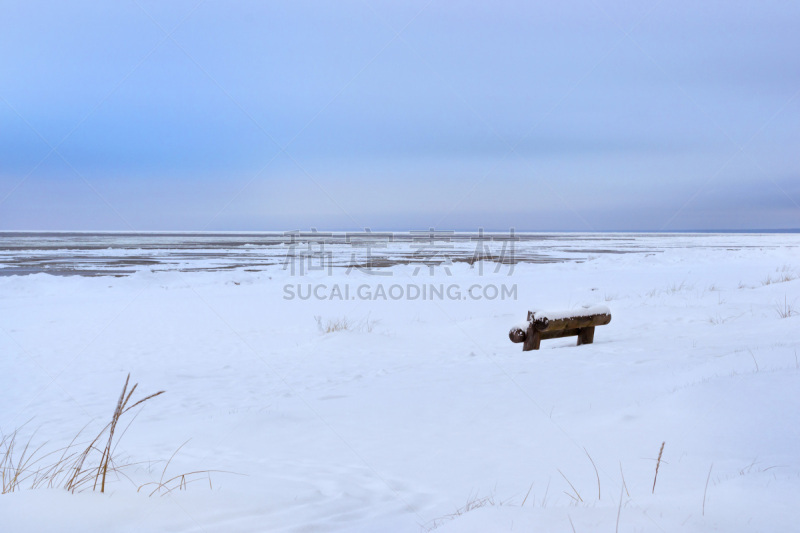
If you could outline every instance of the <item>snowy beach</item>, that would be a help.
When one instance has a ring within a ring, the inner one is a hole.
[[[4,527],[16,531],[570,531],[792,531],[800,517],[795,503],[800,492],[800,407],[798,235],[633,236],[642,253],[585,253],[581,261],[499,264],[396,265],[367,272],[339,267],[298,273],[277,264],[253,273],[240,269],[211,272],[152,271],[144,265],[128,276],[52,276],[44,273],[0,277],[0,309],[4,363],[0,400],[4,436],[16,430],[46,451],[66,446],[85,425],[88,436],[105,425],[128,372],[143,395],[164,389],[167,393],[145,403],[115,450],[120,461],[137,463],[109,481],[105,494],[54,489],[19,490],[0,498]],[[575,346],[575,337],[543,341],[540,351],[523,352],[506,335],[533,308],[573,308],[592,303],[606,304],[614,316],[610,324],[597,328],[593,345]],[[222,470],[195,476],[186,489],[154,494],[140,485],[196,470]],[[460,292],[435,298],[409,300],[408,288],[425,284],[455,286]],[[306,299],[287,297],[286,286],[327,287]],[[406,287],[403,297],[376,297],[378,285]],[[333,285],[352,287],[352,299],[330,298]],[[592,236],[570,238],[576,249],[597,248]],[[508,288],[504,299],[483,291],[490,286]],[[538,240],[527,252],[556,253]]]
[[[198,0],[110,2],[4,1],[0,27],[0,333],[0,533],[516,533],[797,533],[800,529],[800,125],[800,2],[389,2],[209,2]]]

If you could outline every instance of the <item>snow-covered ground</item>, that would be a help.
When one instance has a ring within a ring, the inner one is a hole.
[[[163,389],[168,392],[145,403],[116,450],[117,459],[143,463],[126,470],[131,479],[115,478],[105,494],[51,489],[23,490],[0,496],[0,523],[4,531],[395,531],[399,532],[586,531],[797,531],[800,513],[800,239],[799,235],[643,236],[637,253],[592,253],[598,242],[570,243],[586,260],[506,266],[455,264],[432,269],[409,263],[381,269],[385,277],[337,267],[294,276],[277,264],[252,273],[241,268],[218,272],[139,271],[127,277],[0,276],[0,428],[5,436],[15,429],[46,451],[64,446],[87,424],[86,435],[97,432],[109,418],[128,372],[139,385],[134,398]],[[542,341],[541,351],[524,352],[507,338],[509,328],[525,318],[527,310],[571,308],[597,303],[611,308],[612,322],[596,329],[594,344],[575,347],[576,337]],[[138,486],[161,478],[165,462],[184,443],[167,468],[167,476],[198,470],[223,470],[162,497]],[[407,299],[419,287],[443,284],[452,297]],[[299,298],[309,287],[329,299]],[[510,294],[491,300],[495,287]],[[336,321],[347,329],[325,333]]]

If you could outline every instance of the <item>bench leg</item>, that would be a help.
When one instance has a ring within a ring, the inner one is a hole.
[[[541,333],[533,328],[533,326],[530,326],[527,331],[526,335],[526,339],[523,345],[523,351],[539,350],[540,346],[541,338]]]
[[[594,343],[593,341],[595,326],[581,328],[579,329],[577,345],[588,344]]]

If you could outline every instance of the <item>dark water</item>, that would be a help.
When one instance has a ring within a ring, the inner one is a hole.
[[[580,262],[599,254],[660,253],[669,248],[683,247],[732,248],[783,245],[778,235],[748,234],[644,234],[610,233],[577,234],[573,233],[494,233],[421,230],[400,232],[330,232],[166,233],[0,232],[0,275],[21,275],[39,273],[92,276],[104,275],[123,276],[141,270],[161,271],[178,270],[182,272],[236,270],[258,271],[279,266],[289,267],[300,261],[326,268],[368,267],[383,268],[399,264],[439,265],[445,263],[485,261],[504,264],[529,263]],[[797,238],[784,235],[783,240]]]

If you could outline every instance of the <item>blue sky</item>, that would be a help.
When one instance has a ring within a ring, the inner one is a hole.
[[[335,2],[177,1],[0,1],[0,230],[244,230],[425,228],[566,231],[800,228],[800,3],[787,1],[743,2],[553,2],[339,1]]]

